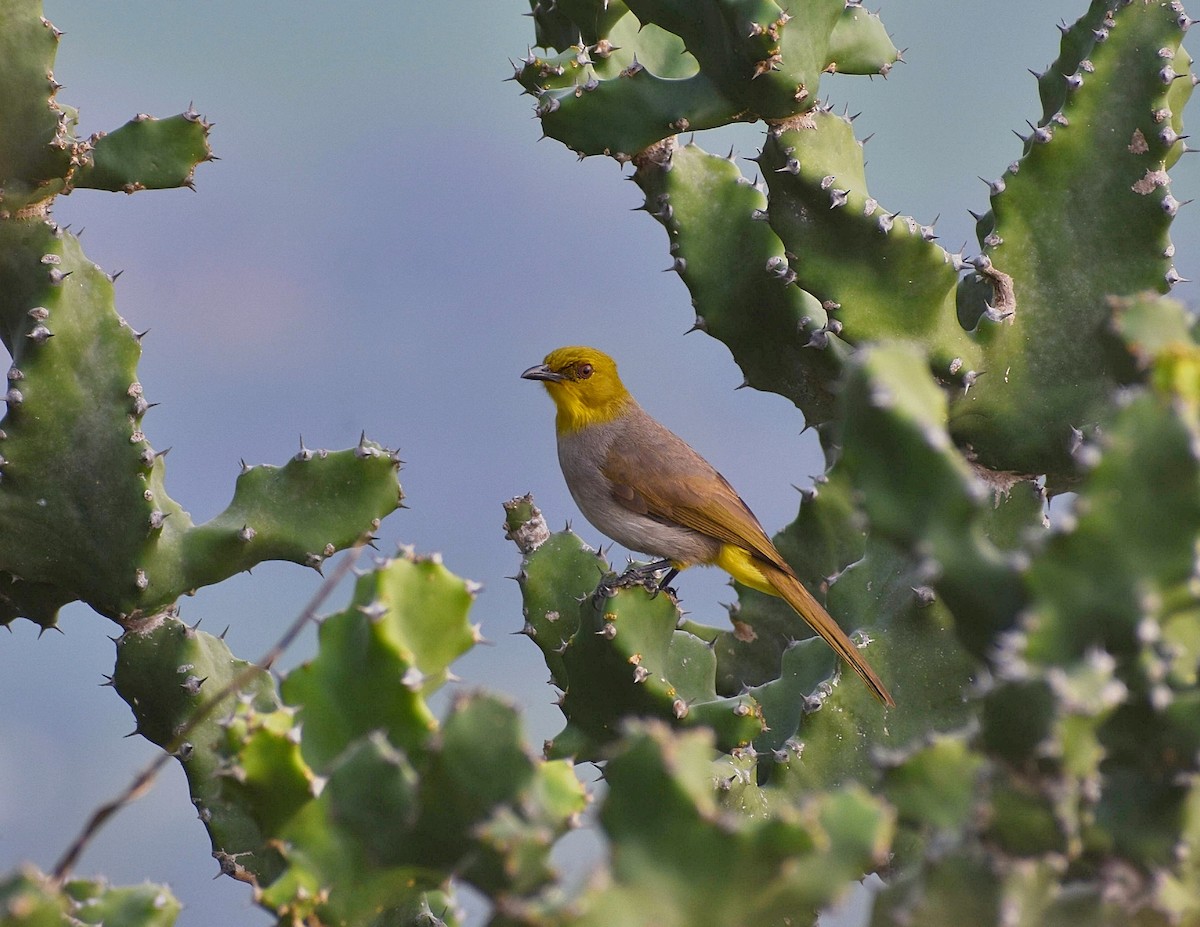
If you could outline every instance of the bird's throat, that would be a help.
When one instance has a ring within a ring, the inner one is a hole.
[[[560,435],[573,433],[586,427],[608,423],[625,414],[632,400],[628,393],[623,390],[610,396],[581,395],[575,390],[561,387],[550,391],[556,405],[556,432]]]

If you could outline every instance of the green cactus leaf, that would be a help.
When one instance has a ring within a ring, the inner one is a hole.
[[[141,340],[114,310],[112,279],[85,257],[76,238],[44,220],[28,219],[0,223],[0,299],[0,337],[12,356],[6,413],[0,425],[0,569],[21,582],[6,587],[3,612],[52,624],[55,607],[78,598],[119,623],[154,613],[202,585],[217,582],[267,559],[285,559],[314,566],[373,530],[401,501],[395,475],[398,464],[391,452],[365,439],[353,451],[303,451],[285,467],[247,468],[228,510],[199,528],[164,489],[165,460],[151,446],[141,424],[149,406],[136,375]]]
[[[895,62],[899,60],[900,54],[892,42],[878,14],[871,13],[858,4],[847,3],[831,33],[828,54],[831,69],[838,73],[865,75],[879,74],[886,76]]]
[[[242,468],[230,506],[210,521],[191,528],[183,512],[178,520],[165,519],[159,542],[147,555],[144,568],[151,585],[164,576],[170,589],[177,591],[215,583],[266,560],[285,560],[317,568],[334,552],[348,548],[378,527],[380,519],[398,506],[402,498],[395,476],[398,464],[391,450],[364,439],[356,448],[339,451],[303,449],[283,466],[263,465]],[[161,485],[162,472],[152,474],[152,485]]]
[[[947,402],[930,375],[923,357],[909,346],[876,347],[862,354],[847,383],[843,462],[853,480],[863,491],[864,507],[874,529],[910,549],[924,550],[917,586],[932,585],[955,615],[970,619],[957,622],[958,635],[972,652],[982,656],[996,634],[1010,627],[1027,596],[1018,577],[1022,559],[1005,551],[985,534],[986,525],[1004,517],[1037,529],[1043,525],[1039,491],[1028,489],[1007,497],[994,495],[952,443],[947,430]],[[1003,529],[1011,547],[1014,526]],[[998,515],[993,512],[1012,505],[1012,511]]]
[[[562,654],[579,629],[579,602],[593,593],[600,579],[608,569],[607,563],[570,530],[550,534],[540,511],[533,504],[532,497],[528,496],[505,503],[508,534],[526,554],[516,578],[521,587],[524,605],[525,626],[523,631],[541,650],[554,684],[565,691],[569,679]]]
[[[280,686],[285,701],[299,708],[299,719],[304,731],[303,754],[316,769],[325,769],[350,743],[375,730],[383,730],[398,749],[411,749],[425,742],[437,724],[425,700],[447,680],[449,664],[475,644],[475,634],[466,617],[473,597],[465,581],[453,575],[438,561],[406,554],[388,561],[358,579],[350,607],[323,620],[319,633],[319,655],[288,674]]]
[[[80,924],[115,925],[119,927],[172,927],[182,907],[167,887],[147,883],[140,886],[114,887],[101,880],[74,879],[61,885],[30,866],[24,866],[17,871],[0,876],[0,923],[7,927],[61,927]]]
[[[932,743],[890,763],[882,782],[884,793],[895,808],[901,822],[914,824],[918,827],[957,833],[970,823],[983,758],[971,751],[965,741],[956,736],[938,736]]]
[[[588,735],[590,748],[575,755],[580,759],[597,757],[601,748],[618,734],[622,720],[629,717],[656,717],[681,726],[711,726],[724,750],[748,744],[763,731],[764,722],[758,704],[746,694],[720,695],[715,691],[716,657],[702,639],[676,628],[679,617],[678,607],[665,594],[653,597],[643,589],[618,589],[612,598],[594,603],[590,597],[579,607],[580,628],[562,655],[569,682],[560,704],[571,728]],[[557,737],[549,749],[552,756],[565,756]]]
[[[605,153],[626,161],[676,133],[747,121],[782,119],[809,110],[816,102],[821,74],[830,72],[885,74],[898,56],[877,18],[847,12],[845,0],[815,0],[799,8],[782,6],[770,0],[694,0],[628,0],[610,6],[584,2],[533,5],[538,44],[561,52],[547,59],[530,53],[515,75],[527,93],[534,95],[544,132],[582,155]]]
[[[577,43],[581,38],[589,44],[594,44],[608,36],[611,29],[629,11],[622,0],[556,0],[551,5],[537,0],[529,0],[535,26],[537,46],[562,51]]]
[[[1178,50],[1184,32],[1172,4],[1109,4],[1096,2],[1087,16],[1064,35],[1062,61],[1042,80],[1065,81],[1066,89],[1047,98],[1060,107],[1047,115],[1026,142],[1024,154],[992,188],[993,230],[981,243],[990,265],[1012,279],[1013,294],[1002,321],[989,333],[988,372],[952,408],[952,430],[958,443],[971,446],[981,462],[995,469],[1050,474],[1058,480],[1072,476],[1071,430],[1095,423],[1116,384],[1127,379],[1127,362],[1107,334],[1108,297],[1167,290],[1174,275],[1168,229],[1177,207],[1165,169],[1182,147],[1176,120],[1192,84],[1189,58]]]
[[[610,883],[583,896],[580,925],[686,924],[701,927],[739,923],[781,923],[803,914],[806,918],[846,890],[849,881],[879,862],[890,842],[893,821],[884,804],[859,789],[847,789],[812,797],[798,812],[783,806],[770,816],[738,814],[720,810],[714,790],[711,735],[700,732],[672,733],[665,724],[631,724],[626,738],[605,768],[610,790],[601,811],[601,822],[612,844],[612,874]]]
[[[196,165],[213,157],[207,139],[209,124],[192,111],[163,120],[140,115],[113,132],[92,139],[88,160],[72,175],[70,186],[131,193],[143,189],[163,189],[190,186]]]
[[[695,327],[726,343],[752,386],[786,395],[802,410],[809,425],[822,425],[833,416],[834,400],[831,384],[839,370],[836,345],[829,345],[828,316],[819,301],[789,281],[784,246],[763,216],[768,203],[763,192],[744,177],[732,160],[707,154],[694,144],[679,147],[669,143],[640,159],[634,178],[646,195],[645,209],[663,224],[669,236],[673,267],[690,291],[696,315]]]
[[[74,154],[74,111],[57,103],[55,97],[58,87],[51,74],[61,33],[42,17],[41,3],[22,0],[4,0],[0,5],[0,19],[6,24],[0,36],[0,84],[6,88],[0,100],[0,216],[7,217],[22,207],[47,199],[60,192],[71,167]]]
[[[119,695],[132,707],[139,734],[178,757],[187,776],[192,799],[211,837],[214,852],[223,872],[241,880],[265,886],[282,870],[278,852],[268,844],[270,830],[307,800],[311,780],[282,735],[271,735],[279,720],[271,720],[281,709],[270,674],[235,658],[221,639],[189,627],[171,615],[161,615],[119,637],[113,683]],[[238,679],[242,683],[206,716],[183,733],[200,706]],[[238,756],[248,740],[256,738],[249,766]],[[281,763],[264,765],[268,748]],[[284,715],[283,724],[290,730],[290,716]]]
[[[849,120],[818,109],[772,129],[759,161],[770,192],[769,222],[787,249],[796,284],[819,299],[837,322],[834,332],[852,344],[887,339],[922,342],[933,364],[948,377],[979,368],[979,350],[957,321],[956,298],[958,275],[956,260],[933,241],[933,231],[912,219],[887,213],[867,192],[861,143],[854,138]]]
[[[99,881],[73,880],[62,887],[62,892],[73,901],[70,917],[83,924],[107,925],[111,927],[172,927],[181,910],[181,905],[164,886],[148,884],[135,887],[113,887]]]

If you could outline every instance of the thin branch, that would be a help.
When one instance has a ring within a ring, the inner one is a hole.
[[[51,883],[61,887],[69,877],[80,856],[108,820],[118,811],[148,792],[158,774],[179,748],[192,730],[215,711],[223,701],[246,685],[258,670],[268,670],[308,624],[336,586],[353,567],[365,543],[360,540],[324,579],[309,602],[276,643],[257,662],[246,667],[210,699],[200,705],[160,755],[141,770],[121,793],[95,810],[81,831],[57,862],[51,875]]]

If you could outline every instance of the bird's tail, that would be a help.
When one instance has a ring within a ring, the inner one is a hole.
[[[763,575],[767,582],[856,672],[880,701],[886,705],[894,707],[895,702],[882,681],[862,656],[858,649],[820,603],[815,599],[795,576],[769,563],[757,559],[754,564]]]

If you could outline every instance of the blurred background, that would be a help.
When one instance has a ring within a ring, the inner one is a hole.
[[[682,337],[693,321],[687,292],[669,266],[665,237],[615,162],[577,157],[540,133],[529,98],[506,79],[534,36],[524,0],[461,0],[457,3],[165,2],[46,0],[46,16],[65,32],[55,71],[62,101],[80,107],[81,133],[115,129],[139,111],[165,117],[193,105],[216,125],[211,140],[219,161],[199,167],[195,189],[125,195],[80,191],[57,202],[56,220],[80,229],[88,256],[119,278],[118,311],[146,336],[140,378],[155,408],[144,425],[155,448],[170,447],[167,489],[201,523],[230,500],[240,461],[283,463],[299,446],[341,448],[367,435],[402,452],[408,506],[381,526],[381,551],[409,543],[484,586],[472,616],[492,645],[478,647],[454,667],[466,686],[503,691],[524,708],[531,743],[538,745],[562,726],[537,648],[514,632],[522,625],[515,547],[503,538],[501,502],[530,490],[555,529],[569,520],[591,544],[603,539],[578,516],[556,465],[550,400],[518,374],[561,344],[590,343],[614,354],[633,394],[730,477],[771,533],[795,518],[798,494],[824,468],[817,444],[790,403],[774,395],[734,389],[743,379],[724,346],[700,333]],[[822,81],[822,96],[857,113],[858,137],[875,136],[867,151],[871,193],[885,208],[933,221],[945,247],[977,250],[967,209],[987,210],[985,184],[1021,153],[1014,131],[1040,114],[1033,77],[1057,56],[1057,21],[1082,15],[1086,0],[882,0],[880,14],[906,59],[887,80],[835,76]],[[112,668],[115,625],[79,606],[63,611],[60,634],[18,622],[0,645],[0,871],[26,860],[49,869],[95,806],[115,795],[156,750],[135,736],[130,711],[111,690],[95,688]],[[221,878],[174,763],[149,794],[110,823],[80,862],[79,874],[104,874],[116,883],[167,881],[186,906],[178,924],[266,925],[246,886]],[[293,564],[266,564],[184,602],[183,617],[227,636],[234,653],[254,660],[271,645],[316,589],[320,577]],[[716,571],[693,570],[676,583],[692,616],[718,625],[733,594]],[[1184,276],[1200,275],[1200,213],[1193,206],[1175,220],[1176,264]],[[705,149],[753,156],[762,132],[743,126],[698,137]],[[1199,159],[1187,158],[1172,171],[1177,199],[1197,196]],[[286,669],[313,654],[311,629],[281,662]],[[1195,284],[1184,284],[1175,295],[1194,303]],[[341,608],[343,589],[325,609]]]

